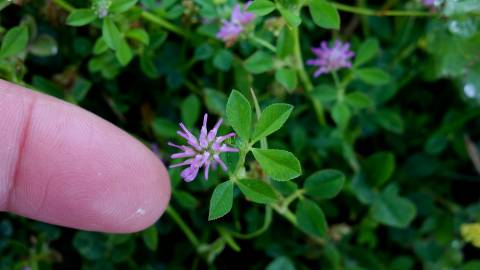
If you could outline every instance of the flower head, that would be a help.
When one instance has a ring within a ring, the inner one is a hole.
[[[207,121],[208,115],[204,114],[203,123],[198,139],[185,127],[184,123],[180,123],[181,130],[176,133],[187,140],[188,145],[177,145],[169,142],[170,146],[180,149],[182,151],[171,155],[171,159],[182,158],[187,158],[187,159],[179,163],[171,165],[170,168],[182,166],[189,166],[181,172],[181,177],[188,182],[193,181],[196,177],[201,167],[204,167],[204,176],[207,181],[210,166],[216,169],[218,163],[224,171],[228,170],[226,164],[221,160],[219,155],[223,152],[238,152],[238,149],[230,147],[224,142],[227,139],[235,136],[235,133],[230,133],[223,136],[217,136],[218,130],[223,121],[221,118],[210,131],[207,131]]]
[[[247,2],[242,9],[239,4],[234,6],[231,16],[230,20],[224,20],[220,29],[216,36],[226,42],[226,45],[229,46],[233,45],[245,28],[245,26],[255,19],[255,15],[245,10],[252,2]]]
[[[335,71],[341,68],[350,68],[352,64],[351,63],[351,59],[355,54],[350,50],[350,46],[349,42],[343,43],[337,40],[332,47],[328,47],[327,41],[323,41],[319,48],[312,48],[313,53],[316,55],[316,59],[311,59],[307,61],[308,65],[316,66],[319,68],[314,72],[314,77],[318,77],[322,74],[328,73],[332,71]]]

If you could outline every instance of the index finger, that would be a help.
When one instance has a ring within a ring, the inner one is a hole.
[[[142,144],[118,128],[96,116],[75,106],[45,95],[37,93],[13,84],[0,80],[0,210],[8,211],[31,218],[54,224],[87,230],[114,232],[129,232],[141,230],[156,221],[166,208],[170,195],[170,185],[168,175],[163,165],[157,157]]]

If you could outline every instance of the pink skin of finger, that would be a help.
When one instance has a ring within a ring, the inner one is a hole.
[[[7,211],[30,218],[53,224],[85,230],[118,233],[127,233],[141,230],[151,225],[160,217],[167,207],[171,191],[170,182],[167,171],[159,159],[146,147],[125,132],[104,120],[80,108],[62,101],[4,81],[0,79],[0,211]]]

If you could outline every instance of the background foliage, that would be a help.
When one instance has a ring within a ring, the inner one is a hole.
[[[0,215],[0,269],[250,269],[385,269],[398,270],[421,269],[480,269],[479,250],[480,204],[478,200],[480,164],[478,145],[480,138],[480,36],[479,27],[480,3],[476,0],[436,0],[434,6],[426,6],[418,1],[396,1],[255,0],[248,10],[256,14],[256,18],[234,44],[226,44],[215,36],[224,20],[228,20],[236,2],[232,0],[99,0],[87,1],[38,0],[32,1],[0,2],[0,76],[83,107],[118,125],[149,145],[155,143],[164,162],[170,164],[168,141],[177,141],[177,122],[182,121],[190,128],[199,127],[200,116],[205,112],[227,120],[223,134],[232,127],[241,138],[231,142],[247,152],[246,141],[258,141],[252,154],[231,173],[214,172],[207,182],[200,179],[188,184],[180,180],[179,170],[171,170],[173,197],[167,213],[152,227],[142,232],[128,235],[110,235],[65,229],[6,214]],[[306,59],[313,58],[310,48],[335,39],[349,41],[356,55],[351,69],[342,69],[333,77],[328,74],[313,78],[313,69],[305,65]],[[282,122],[250,130],[261,110]],[[232,165],[238,156],[226,156]]]

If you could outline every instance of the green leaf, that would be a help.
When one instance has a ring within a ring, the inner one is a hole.
[[[182,207],[186,209],[195,209],[199,204],[199,202],[194,196],[187,192],[179,190],[177,190],[173,192],[173,197],[178,204]]]
[[[143,241],[149,250],[154,251],[156,251],[158,246],[158,233],[155,224],[151,226],[143,231],[141,232]]]
[[[114,23],[113,23],[109,17],[105,17],[103,22],[102,31],[102,36],[105,42],[110,48],[115,50],[119,47],[121,42],[122,42],[122,37],[118,29]]]
[[[134,28],[136,29],[132,29],[126,32],[125,36],[132,39],[137,41],[145,45],[148,45],[150,41],[150,39],[148,34],[144,29],[138,28]]]
[[[133,56],[132,51],[127,42],[122,38],[121,38],[119,42],[118,46],[115,52],[117,58],[122,66],[125,66],[132,60]]]
[[[10,57],[19,53],[25,50],[27,46],[28,40],[28,30],[26,25],[20,25],[22,26],[17,26],[10,29],[5,35],[2,41],[0,52],[0,58]]]
[[[327,84],[321,84],[314,88],[313,93],[314,98],[318,99],[322,102],[328,102],[335,101],[337,98],[337,89],[331,85]]]
[[[223,115],[224,114],[226,110],[227,96],[222,92],[216,90],[210,89],[206,89],[204,99],[205,97],[205,104],[208,109],[212,112],[219,115]]]
[[[351,115],[350,111],[347,105],[343,102],[337,102],[332,109],[332,117],[337,125],[342,128],[344,128],[347,126],[350,119]]]
[[[220,49],[215,55],[213,61],[214,66],[218,68],[219,70],[223,71],[227,71],[231,68],[233,59],[233,56],[230,51],[225,49]]]
[[[340,26],[340,17],[337,9],[333,5],[328,2],[324,0],[311,0],[309,3],[309,10],[314,22],[319,26],[323,28],[339,30]]]
[[[301,168],[300,163],[296,157],[291,153],[287,151],[283,150],[267,149],[263,149],[253,148],[252,152],[255,158],[259,163],[261,167],[265,172],[269,176],[273,179],[279,181],[287,181],[300,176],[302,172]]]
[[[99,37],[95,43],[93,49],[93,53],[96,55],[102,54],[108,50],[108,45],[107,45],[102,37]]]
[[[252,109],[250,104],[246,97],[236,90],[233,90],[231,93],[227,103],[226,109],[226,113],[228,121],[231,125],[235,132],[243,139],[248,140],[251,130],[251,121],[252,117],[251,115]]]
[[[373,107],[373,102],[368,95],[365,94],[360,92],[354,92],[347,94],[345,97],[345,102],[352,107],[357,109],[361,109]]]
[[[257,203],[266,204],[274,203],[278,199],[276,194],[272,187],[266,183],[260,180],[252,179],[240,179],[237,183],[239,188],[246,197],[250,200]]]
[[[247,11],[251,12],[258,16],[264,16],[270,13],[275,10],[275,3],[271,2],[273,1],[265,0],[256,0],[251,3],[252,4],[248,7]]]
[[[398,195],[398,191],[394,186],[390,186],[383,192],[378,197],[372,206],[370,210],[372,217],[377,221],[383,224],[395,227],[399,227],[402,228],[407,227],[414,218],[416,214],[416,208],[414,204],[407,199],[403,198]]]
[[[361,69],[357,69],[355,72],[358,77],[359,78],[366,83],[372,85],[376,86],[383,85],[387,84],[391,79],[390,75],[382,70],[378,68],[363,68]]]
[[[275,78],[280,84],[286,88],[286,89],[291,90],[295,89],[297,85],[297,78],[296,71],[292,69],[288,68],[281,68],[277,70],[275,74]]]
[[[133,7],[137,2],[137,0],[113,0],[112,3],[109,8],[109,12],[114,13],[121,13],[126,11]]]
[[[357,67],[365,63],[366,63],[372,59],[378,54],[379,50],[379,44],[378,40],[373,38],[370,38],[365,41],[362,44],[358,50],[356,54],[354,62],[354,66]]]
[[[304,185],[305,193],[308,195],[317,197],[323,199],[330,199],[338,195],[342,188],[344,184],[345,180],[345,175],[341,172],[336,170],[330,169],[318,171],[308,177],[305,181]]]
[[[29,51],[34,55],[42,57],[55,55],[58,51],[58,46],[56,40],[52,37],[48,35],[40,35],[32,42],[31,43],[29,47]]]
[[[324,214],[321,208],[315,203],[307,199],[303,199],[298,202],[295,214],[297,219],[298,227],[303,231],[308,234],[319,237],[325,236],[327,232],[327,222],[325,218]]]
[[[294,51],[295,39],[293,35],[292,30],[287,27],[283,27],[277,40],[277,56],[282,59],[286,58],[288,56],[292,55]]]
[[[90,23],[96,19],[97,17],[93,9],[77,9],[72,11],[69,15],[66,20],[66,23],[71,26],[81,26],[86,25]]]
[[[301,23],[302,21],[299,15],[294,14],[293,12],[281,6],[279,6],[278,9],[282,16],[285,20],[289,27],[292,28],[298,27]]]
[[[184,123],[187,127],[193,127],[193,126],[197,120],[198,120],[201,108],[201,103],[198,97],[192,94],[187,97],[181,102],[180,107],[181,118]]]
[[[272,262],[271,262],[268,264],[265,270],[296,270],[296,269],[293,263],[288,257],[283,256],[275,258]]]
[[[271,70],[273,67],[273,56],[263,51],[258,51],[252,55],[244,62],[244,66],[246,70],[253,74],[257,74],[265,72]]]
[[[207,43],[205,43],[195,48],[194,55],[194,59],[197,60],[205,60],[209,58],[213,55],[213,49],[211,45]]]
[[[379,152],[370,156],[365,162],[363,167],[367,176],[367,179],[371,185],[377,187],[383,185],[392,175],[395,169],[395,157],[392,153],[386,152]]]
[[[281,128],[287,120],[293,109],[292,105],[281,103],[276,103],[278,104],[273,104],[264,109],[261,114],[260,118],[256,124],[253,136],[252,142],[255,142],[273,133]]]
[[[404,129],[404,122],[402,118],[399,114],[400,113],[390,110],[382,110],[377,112],[374,116],[374,121],[383,128],[389,131],[399,134],[403,133]]]
[[[220,184],[214,189],[210,202],[209,215],[208,219],[209,221],[217,219],[226,215],[231,210],[233,201],[233,182],[230,180]]]

